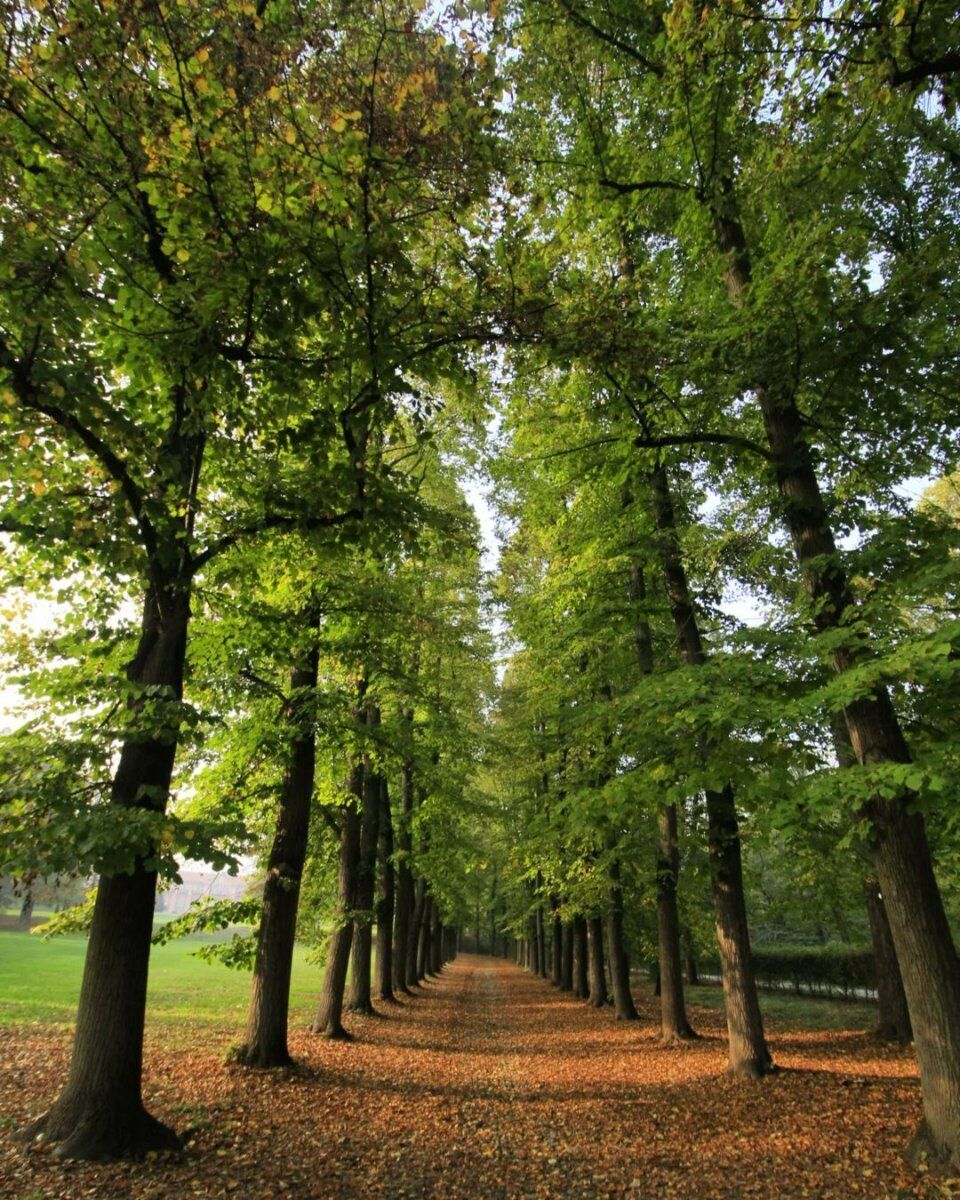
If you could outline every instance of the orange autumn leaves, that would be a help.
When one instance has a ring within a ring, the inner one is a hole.
[[[740,1197],[931,1198],[946,1194],[932,1181],[910,1175],[897,1152],[919,1115],[919,1090],[911,1051],[880,1046],[858,1032],[810,1033],[773,1029],[772,1040],[783,1072],[759,1085],[727,1079],[720,1017],[703,1009],[695,1014],[705,1039],[680,1051],[659,1048],[653,1002],[639,995],[643,1021],[626,1026],[500,960],[463,955],[420,988],[418,998],[388,1007],[376,1018],[353,1018],[354,1044],[330,1043],[296,1029],[291,1046],[300,1066],[294,1071],[251,1073],[223,1064],[223,1051],[234,1030],[193,1030],[188,1052],[155,1031],[148,1041],[147,1095],[152,1110],[187,1133],[188,1149],[182,1161],[59,1167],[45,1154],[2,1144],[0,1197],[68,1200],[88,1196],[150,1200],[289,1197],[304,1200],[349,1197],[537,1198],[666,1197],[712,1200]],[[33,1028],[4,1032],[0,1048],[0,1107],[4,1126],[15,1126],[55,1090],[66,1060],[68,1038],[64,1030]]]

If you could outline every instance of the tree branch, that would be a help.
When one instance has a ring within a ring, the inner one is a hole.
[[[653,180],[629,182],[625,183],[607,178],[598,179],[600,185],[622,194],[626,194],[654,190],[671,190],[685,192],[694,190],[692,185],[668,180]]]
[[[604,30],[578,9],[568,0],[560,0],[561,7],[566,11],[574,23],[585,29],[606,44],[620,51],[638,63],[653,74],[659,77],[663,75],[663,67],[649,59],[628,42],[614,34]]]
[[[191,558],[191,574],[195,573],[213,559],[242,540],[272,530],[308,532],[341,526],[355,519],[363,519],[364,511],[359,507],[353,507],[343,512],[315,517],[297,517],[278,513],[266,515],[262,520],[235,530],[212,543],[204,550]]]
[[[938,58],[918,63],[909,68],[893,69],[888,77],[889,86],[895,87],[907,84],[918,83],[931,78],[942,78],[960,71],[960,52],[950,52]]]
[[[674,446],[713,444],[748,451],[768,461],[772,461],[772,455],[764,447],[750,439],[730,434],[702,432],[683,435],[671,435],[659,437],[638,436],[634,440],[634,447],[641,448],[658,449]]]

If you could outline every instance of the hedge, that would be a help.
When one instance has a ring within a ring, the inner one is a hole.
[[[752,953],[758,987],[775,990],[788,990],[796,993],[853,998],[862,997],[864,990],[874,996],[876,989],[876,978],[873,954],[869,949],[842,947],[792,947],[773,949],[757,949]],[[719,960],[714,959],[701,961],[701,972],[719,976]]]

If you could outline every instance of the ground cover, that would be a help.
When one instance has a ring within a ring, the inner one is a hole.
[[[103,1200],[246,1197],[312,1200],[346,1197],[540,1197],[561,1200],[614,1196],[732,1200],[736,1197],[901,1200],[949,1195],[948,1187],[907,1171],[898,1152],[920,1115],[919,1087],[912,1050],[881,1046],[859,1030],[802,1029],[779,1016],[770,1018],[772,1047],[782,1071],[759,1085],[726,1078],[721,1016],[698,1002],[692,1012],[704,1038],[689,1048],[667,1052],[657,1042],[653,999],[640,994],[641,1022],[626,1024],[558,993],[550,984],[499,960],[462,955],[413,999],[388,1008],[377,1018],[350,1018],[355,1043],[329,1043],[306,1032],[299,999],[291,1042],[299,1070],[253,1073],[223,1064],[223,1048],[238,1029],[228,1005],[220,1022],[188,1018],[171,1041],[172,1023],[153,1019],[148,1030],[146,1092],[151,1110],[190,1135],[182,1161],[59,1166],[42,1150],[25,1153],[5,1142],[0,1159],[0,1195],[5,1200],[72,1200],[95,1195]],[[0,1029],[0,1111],[5,1128],[13,1128],[55,1094],[67,1062],[68,1030],[45,1022]],[[298,997],[310,970],[294,979]],[[159,955],[154,988],[166,970]],[[218,970],[195,962],[186,971]]]

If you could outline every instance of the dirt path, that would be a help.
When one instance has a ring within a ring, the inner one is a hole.
[[[150,1046],[147,1092],[151,1108],[180,1129],[193,1128],[189,1151],[180,1163],[55,1166],[40,1152],[23,1156],[6,1144],[0,1159],[0,1197],[20,1200],[140,1197],[164,1200],[285,1197],[300,1200],[379,1197],[486,1198],[680,1197],[701,1200],[746,1197],[902,1198],[946,1195],[907,1173],[896,1154],[919,1115],[919,1093],[910,1051],[881,1049],[859,1034],[772,1034],[775,1057],[786,1070],[759,1085],[726,1079],[718,1018],[699,1010],[696,1023],[708,1035],[691,1049],[661,1050],[649,1003],[642,1022],[623,1025],[501,960],[464,955],[421,989],[420,997],[389,1008],[386,1016],[352,1020],[357,1042],[337,1045],[297,1031],[291,1045],[302,1067],[296,1072],[250,1073],[223,1065],[221,1045],[201,1054]],[[65,1041],[33,1030],[5,1034],[0,1045],[3,1123],[9,1127],[40,1106],[28,1096],[53,1096],[65,1061]]]

